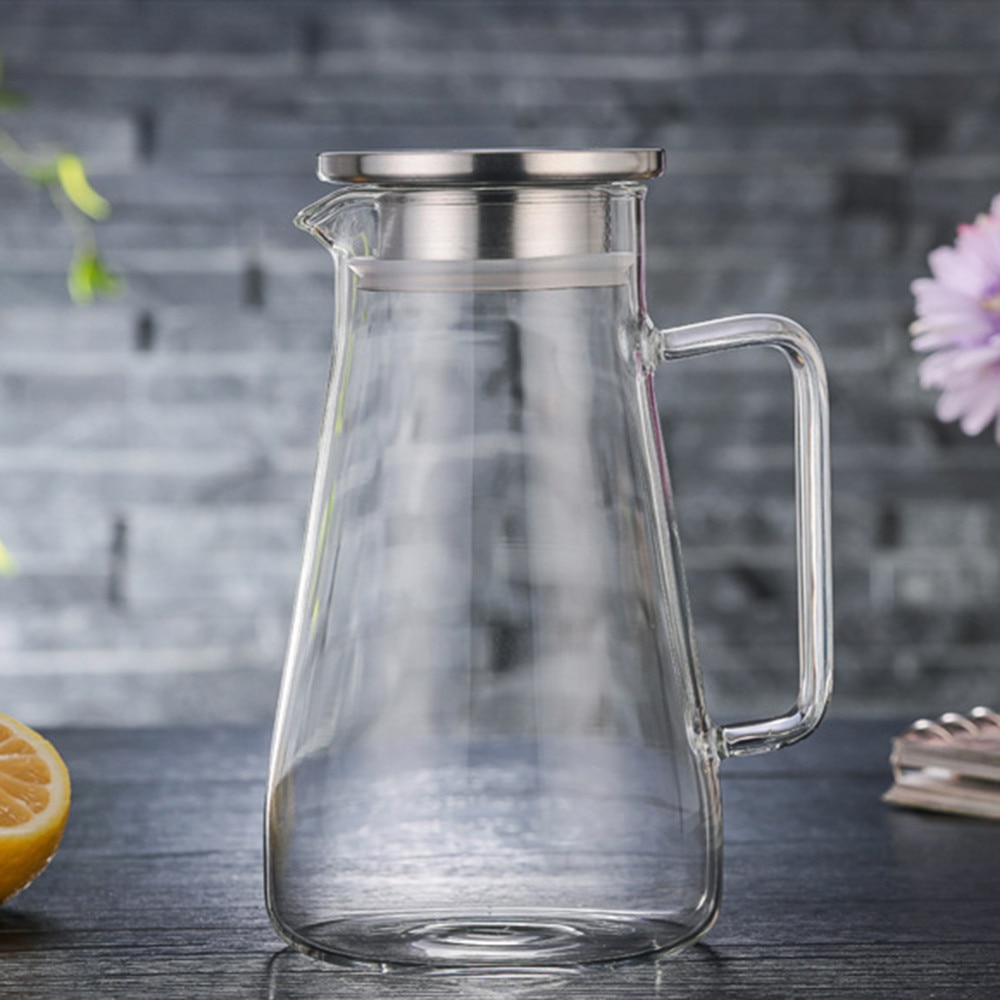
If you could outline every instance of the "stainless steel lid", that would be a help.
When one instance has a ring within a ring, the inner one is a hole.
[[[317,173],[321,180],[336,183],[363,183],[391,186],[488,185],[578,185],[647,180],[659,176],[664,170],[665,155],[662,149],[637,148],[627,149],[476,149],[328,152],[320,154]]]
[[[630,248],[615,244],[612,206],[641,195],[635,184],[659,175],[664,169],[664,152],[656,149],[550,150],[433,150],[370,152],[328,152],[319,156],[319,178],[335,183],[368,185],[378,221],[376,238],[370,243],[373,258],[384,261],[518,261],[605,253]]]

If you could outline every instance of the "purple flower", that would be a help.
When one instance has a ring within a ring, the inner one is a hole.
[[[918,368],[922,387],[941,391],[936,408],[937,417],[944,422],[958,421],[967,435],[977,435],[1000,416],[1000,194],[992,202],[989,213],[980,215],[974,223],[959,226],[955,245],[939,247],[929,254],[928,261],[933,277],[916,279],[911,285],[917,318],[910,327],[913,348],[929,355]],[[1000,444],[1000,421],[995,430],[996,441]]]

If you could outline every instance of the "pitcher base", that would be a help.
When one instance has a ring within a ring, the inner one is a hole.
[[[651,953],[666,954],[694,941],[708,929],[706,925],[694,928],[665,920],[615,914],[574,914],[520,915],[437,919],[400,916],[350,918],[313,925],[290,937],[291,944],[313,956],[337,963],[450,967],[540,967],[578,965],[627,959]]]

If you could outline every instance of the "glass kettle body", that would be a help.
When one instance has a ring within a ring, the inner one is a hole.
[[[311,954],[339,961],[459,967],[576,964],[675,950],[708,930],[718,909],[722,831],[717,772],[722,757],[777,747],[806,735],[820,720],[831,688],[825,383],[818,351],[801,327],[775,316],[736,317],[662,332],[646,316],[643,286],[643,182],[663,170],[660,150],[507,151],[323,154],[320,175],[347,186],[302,212],[297,222],[331,250],[336,272],[333,359],[300,580],[275,727],[265,823],[267,903],[283,937]],[[702,695],[652,381],[661,361],[749,344],[778,347],[790,360],[796,392],[801,660],[796,708],[782,718],[724,727],[711,724]]]

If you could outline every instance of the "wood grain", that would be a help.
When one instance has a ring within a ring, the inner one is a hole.
[[[63,847],[45,876],[0,912],[0,998],[218,997],[224,998],[553,997],[611,1000],[638,998],[809,998],[995,997],[1000,968],[1000,826],[989,822],[905,812],[884,806],[878,798],[889,782],[888,743],[901,721],[830,721],[810,741],[768,757],[727,762],[723,767],[726,854],[722,915],[703,943],[672,959],[578,972],[463,976],[341,970],[287,951],[271,929],[263,907],[261,827],[268,734],[260,728],[119,730],[67,730],[50,734],[68,761],[74,778],[74,806]]]

